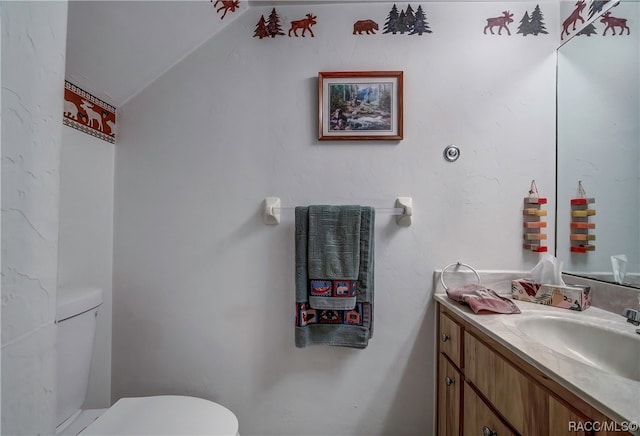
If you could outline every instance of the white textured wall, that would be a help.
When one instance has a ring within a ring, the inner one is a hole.
[[[432,433],[435,391],[434,316],[431,279],[433,270],[460,259],[482,269],[528,270],[536,264],[538,255],[522,250],[522,205],[533,178],[542,194],[551,200],[554,191],[555,109],[555,56],[558,3],[423,2],[433,34],[418,36],[352,36],[352,23],[358,19],[375,18],[382,25],[393,3],[277,6],[283,24],[312,12],[318,17],[313,38],[252,39],[260,14],[269,14],[271,7],[251,9],[124,106],[119,122],[119,143],[116,153],[114,270],[113,397],[170,393],[198,395],[218,401],[237,413],[242,435],[423,435]],[[264,226],[259,209],[265,196],[281,196],[284,206],[357,203],[390,208],[397,196],[413,196],[416,220],[410,228],[399,228],[390,215],[378,214],[376,228],[376,331],[366,350],[318,346],[296,350],[293,337],[294,265],[293,211],[285,211],[280,226]],[[317,73],[322,70],[404,70],[405,74],[405,139],[400,142],[317,142]],[[550,35],[524,37],[515,33],[520,17],[541,3]],[[513,36],[482,35],[486,18],[500,15],[507,8],[514,13]],[[447,144],[458,144],[463,154],[453,165],[442,160],[442,152]],[[553,224],[554,201],[550,201],[548,221]]]
[[[55,428],[55,321],[57,278],[59,182],[59,168],[62,121],[67,2],[2,2],[0,12],[2,16],[2,427],[2,434],[13,435],[53,434]]]
[[[103,291],[104,302],[99,311],[89,390],[85,408],[102,408],[110,406],[111,387],[111,326],[112,312],[111,308],[113,251],[113,197],[115,146],[107,142],[65,126],[62,132],[62,146],[60,172],[60,219],[59,254],[59,286],[76,285],[87,285],[100,287]]]

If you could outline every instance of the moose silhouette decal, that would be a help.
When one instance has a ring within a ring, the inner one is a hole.
[[[489,18],[486,20],[487,24],[484,28],[484,34],[487,34],[486,30],[489,29],[491,34],[494,35],[493,28],[494,26],[498,26],[498,35],[500,35],[503,28],[506,30],[508,35],[511,36],[511,34],[507,25],[513,21],[513,14],[508,11],[503,11],[503,15],[499,17]]]
[[[298,38],[297,30],[302,29],[301,37],[304,37],[307,29],[313,38],[314,35],[310,27],[317,23],[316,20],[317,17],[309,13],[304,19],[293,21],[291,21],[291,26],[288,32],[288,36],[291,36],[291,32],[293,31],[294,36]]]
[[[619,18],[611,16],[611,12],[607,11],[606,13],[602,15],[600,22],[607,24],[607,25],[603,33],[603,37],[607,33],[608,29],[612,29],[613,35],[616,35],[615,27],[620,27],[619,35],[622,35],[624,30],[627,29],[627,35],[630,35],[630,30],[626,23],[627,23],[627,19]]]
[[[214,4],[214,8],[215,7],[219,4],[217,3],[222,3],[222,6],[215,11],[220,14],[220,11],[224,10],[223,14],[222,14],[221,18],[222,20],[226,16],[227,12],[235,12],[236,8],[240,7],[239,6],[239,0],[216,0]],[[209,1],[213,2],[213,0]]]
[[[574,11],[570,14],[568,18],[563,21],[563,29],[561,33],[561,39],[563,39],[564,34],[569,35],[568,29],[571,25],[574,32],[576,29],[577,22],[579,19],[581,23],[584,23],[585,21],[581,14],[584,9],[586,5],[585,0],[580,0],[576,2]]]

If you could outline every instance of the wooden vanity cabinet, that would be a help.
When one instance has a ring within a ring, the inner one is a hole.
[[[530,436],[553,435],[605,436],[610,433],[591,431],[591,426],[584,424],[591,422],[612,422],[577,396],[558,384],[504,347],[453,314],[440,304],[438,320],[438,415],[438,436],[462,435],[467,436],[485,435],[489,436],[516,435]],[[583,424],[572,430],[568,427],[570,422]],[[619,432],[615,435],[627,434]]]
[[[462,391],[464,380],[462,374],[459,370],[462,358],[462,327],[446,314],[442,314],[439,318],[438,340],[439,344],[438,363],[438,410],[442,411],[438,421],[438,435],[445,436],[460,436],[462,416],[461,411]]]
[[[439,319],[439,337],[440,351],[445,355],[459,368],[461,367],[462,353],[462,326],[457,322],[445,313],[442,313]]]
[[[439,357],[438,406],[440,411],[438,423],[438,435],[443,436],[460,436],[460,424],[462,419],[461,410],[462,391],[464,383],[461,373],[447,358],[444,354],[440,353]]]
[[[464,387],[464,417],[463,436],[489,436],[516,435],[494,412],[479,396],[475,390],[467,383]]]
[[[478,339],[471,333],[465,331],[464,338],[465,359],[464,364],[466,380],[479,390],[496,409],[514,428],[519,434],[536,435],[549,435],[549,429],[547,417],[548,401],[548,394],[540,387],[528,378],[512,365]]]
[[[549,426],[550,434],[569,434],[567,427],[569,422],[586,422],[586,420],[572,410],[565,406],[553,397],[549,397]],[[569,433],[573,435],[584,436],[589,436],[595,434],[594,432],[578,431]],[[607,433],[600,432],[599,435],[603,435]]]

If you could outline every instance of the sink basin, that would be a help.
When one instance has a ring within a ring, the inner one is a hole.
[[[516,326],[527,336],[563,355],[606,372],[640,382],[640,335],[612,327],[607,327],[571,318],[538,315],[534,316],[522,317],[514,321]]]

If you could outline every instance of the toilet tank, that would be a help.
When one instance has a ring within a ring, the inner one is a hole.
[[[103,300],[102,290],[97,287],[62,287],[58,289],[56,318],[57,328],[56,356],[57,360],[57,426],[82,409],[86,397],[95,336],[97,311]]]

